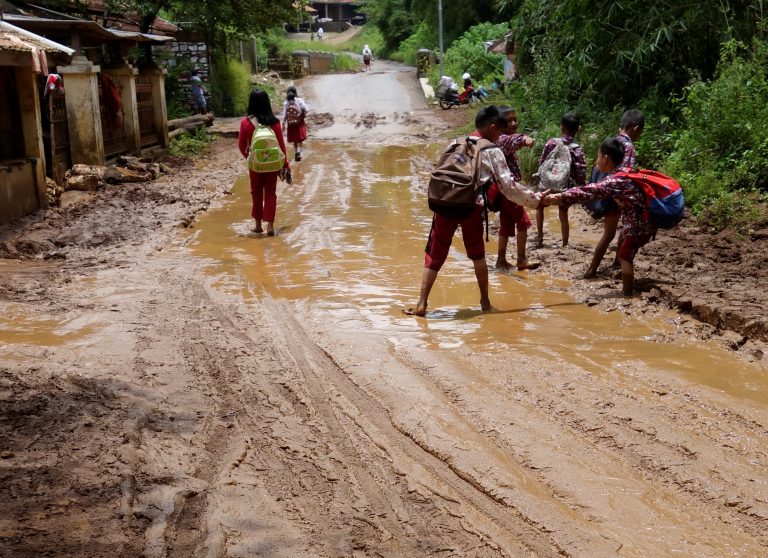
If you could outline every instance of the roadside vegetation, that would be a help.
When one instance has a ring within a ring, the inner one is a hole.
[[[628,108],[641,108],[646,114],[646,131],[638,143],[639,166],[658,169],[677,178],[684,187],[689,208],[714,230],[730,227],[742,232],[768,226],[768,45],[766,6],[760,1],[710,0],[694,3],[649,3],[638,0],[616,3],[580,0],[565,3],[534,0],[480,0],[460,11],[444,3],[444,72],[456,79],[469,71],[476,85],[489,86],[495,77],[503,80],[503,55],[486,53],[483,44],[512,32],[517,46],[514,58],[520,77],[506,86],[504,93],[491,95],[492,102],[510,104],[518,109],[521,130],[535,137],[540,147],[547,138],[559,134],[559,120],[566,111],[577,111],[584,124],[579,140],[591,158],[603,138],[616,133],[622,112]],[[438,50],[436,2],[424,0],[371,0],[366,7],[370,25],[377,27],[381,36],[379,54],[414,65],[419,48]],[[520,150],[523,173],[530,175],[538,163],[538,150]],[[433,67],[428,76],[433,84],[439,79],[439,69]]]
[[[194,158],[202,153],[212,144],[215,139],[213,135],[209,134],[205,128],[201,127],[193,131],[184,132],[171,140],[168,149],[170,155],[177,157]]]

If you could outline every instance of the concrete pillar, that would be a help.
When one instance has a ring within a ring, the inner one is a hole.
[[[71,155],[73,164],[79,163],[101,165],[105,164],[105,154],[100,112],[98,88],[98,74],[101,68],[93,64],[84,57],[74,57],[71,64],[67,66],[59,66],[56,71],[63,76],[68,119]]]
[[[169,143],[167,109],[165,91],[164,77],[167,72],[165,69],[154,68],[142,71],[151,78],[155,121],[155,127],[157,131],[159,144],[163,147],[167,147]]]
[[[121,101],[123,109],[123,123],[127,141],[127,147],[130,153],[138,155],[141,151],[141,141],[137,99],[136,90],[136,75],[138,75],[138,69],[129,66],[118,68],[108,70],[109,75],[115,82],[121,92]]]
[[[47,207],[47,202],[45,172],[46,168],[45,155],[42,133],[42,122],[39,95],[36,79],[36,75],[31,68],[19,68],[15,69],[21,124],[23,132],[25,157],[35,160],[34,165],[35,187],[38,207]]]

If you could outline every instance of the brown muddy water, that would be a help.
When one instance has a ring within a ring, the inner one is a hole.
[[[295,185],[280,184],[275,238],[251,234],[250,199],[245,176],[234,185],[231,202],[201,217],[189,245],[194,254],[211,259],[210,273],[216,274],[219,287],[244,293],[266,294],[297,303],[312,321],[344,337],[364,333],[393,349],[403,347],[442,351],[460,350],[502,357],[510,351],[543,357],[555,363],[570,363],[595,374],[616,373],[638,365],[706,385],[736,397],[765,402],[768,380],[759,368],[713,344],[699,341],[663,342],[664,335],[672,332],[675,313],[651,320],[626,315],[620,311],[606,313],[575,302],[562,288],[564,283],[541,273],[491,274],[491,299],[498,313],[480,313],[475,278],[458,236],[432,293],[427,320],[404,316],[401,310],[416,303],[423,262],[423,249],[431,218],[424,199],[425,161],[432,161],[440,146],[363,146],[343,143],[311,142],[305,149],[305,160],[294,166]],[[495,260],[496,242],[494,238],[486,245],[490,262]],[[556,228],[556,212],[549,210],[549,231]],[[617,291],[617,306],[623,304]]]

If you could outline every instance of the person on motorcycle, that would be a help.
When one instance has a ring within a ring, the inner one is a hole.
[[[475,98],[474,86],[473,86],[470,74],[466,73],[462,76],[464,88],[463,92],[459,95],[458,99],[461,104],[472,102]]]

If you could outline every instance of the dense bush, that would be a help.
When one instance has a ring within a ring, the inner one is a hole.
[[[210,90],[211,104],[215,113],[224,116],[233,116],[245,113],[250,92],[252,88],[250,70],[248,65],[235,60],[218,57],[214,60]]]

